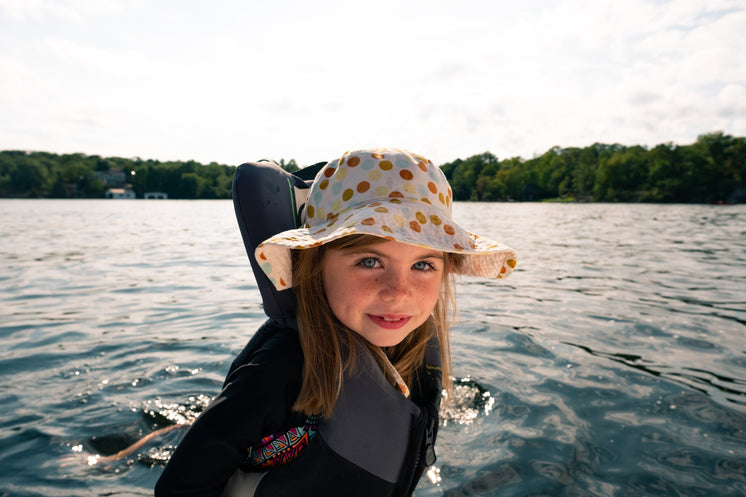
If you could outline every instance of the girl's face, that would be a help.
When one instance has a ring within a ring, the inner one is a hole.
[[[444,275],[444,258],[442,252],[392,241],[385,241],[377,244],[346,249],[327,248],[322,265],[324,290],[331,309],[339,321],[375,345],[383,347],[393,346],[399,343],[412,331],[424,323],[431,314],[438,299]]]

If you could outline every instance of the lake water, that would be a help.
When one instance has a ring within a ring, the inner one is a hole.
[[[437,448],[438,461],[419,485],[416,496],[746,496],[746,206],[571,204],[455,204],[456,220],[477,232],[501,240],[519,252],[519,267],[506,282],[462,278],[458,284],[460,316],[453,333],[454,372],[458,379],[456,400],[444,417]],[[259,297],[229,201],[112,201],[0,200],[0,496],[149,495],[182,429],[159,436],[119,463],[103,464],[95,457],[114,453],[155,429],[192,420],[218,391],[232,359],[264,319]]]

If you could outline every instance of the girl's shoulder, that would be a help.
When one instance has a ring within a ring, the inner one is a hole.
[[[272,320],[268,320],[261,326],[234,360],[226,378],[226,384],[234,379],[237,375],[245,373],[249,370],[253,372],[258,369],[268,372],[272,375],[291,381],[301,381],[303,362],[303,354],[297,331],[293,328],[284,326]]]

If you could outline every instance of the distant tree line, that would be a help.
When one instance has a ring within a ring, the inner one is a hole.
[[[501,160],[489,152],[441,165],[452,186],[455,200],[488,201],[536,201],[550,199],[586,201],[625,202],[746,203],[746,138],[734,137],[717,132],[699,136],[696,142],[690,145],[661,144],[653,147],[596,144],[583,148],[553,148],[533,159],[514,158]],[[147,192],[162,192],[175,199],[226,199],[231,197],[231,184],[235,167],[213,163],[204,165],[194,161],[175,162],[68,154],[59,155],[45,152],[0,151],[0,197],[96,198],[105,196],[107,188],[131,188],[140,199]],[[297,162],[280,160],[280,165],[291,172],[298,170]]]
[[[60,155],[46,152],[0,151],[0,197],[45,198],[103,198],[109,188],[121,188],[132,189],[138,198],[142,198],[146,192],[163,192],[173,199],[231,199],[232,180],[236,167],[213,162],[206,165],[193,161],[178,161],[164,162],[135,158],[103,157],[78,153]],[[283,158],[278,163],[290,172],[297,171],[298,167],[294,159],[287,162]]]
[[[723,202],[738,203],[746,202],[746,138],[738,138],[717,132],[699,136],[696,142],[690,145],[660,144],[651,149],[640,146],[631,146],[595,144],[584,148],[552,148],[541,156],[528,160],[517,158],[499,160],[489,152],[444,164],[443,169],[452,186],[455,200],[485,201],[562,199],[569,200],[615,202],[670,202],[693,203]]]
[[[96,155],[72,154],[59,155],[45,152],[3,151],[0,155],[0,197],[99,198],[104,197],[107,189],[114,187],[132,189],[140,199],[147,192],[166,192],[169,198],[184,199],[202,198],[207,199],[219,199],[230,198],[232,177],[235,167],[213,163],[205,165],[192,161],[159,162],[161,161],[112,157],[104,158]]]

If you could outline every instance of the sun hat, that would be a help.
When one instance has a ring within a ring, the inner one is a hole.
[[[454,272],[467,275],[494,278],[503,278],[509,275],[516,265],[516,254],[512,249],[500,243],[474,234],[458,226],[452,219],[452,190],[443,172],[425,157],[398,149],[368,149],[349,152],[325,165],[318,173],[310,189],[302,217],[303,227],[282,232],[257,245],[255,256],[261,267],[278,290],[292,287],[291,249],[306,249],[322,245],[339,238],[355,234],[368,234],[399,242],[464,255],[464,260]]]

